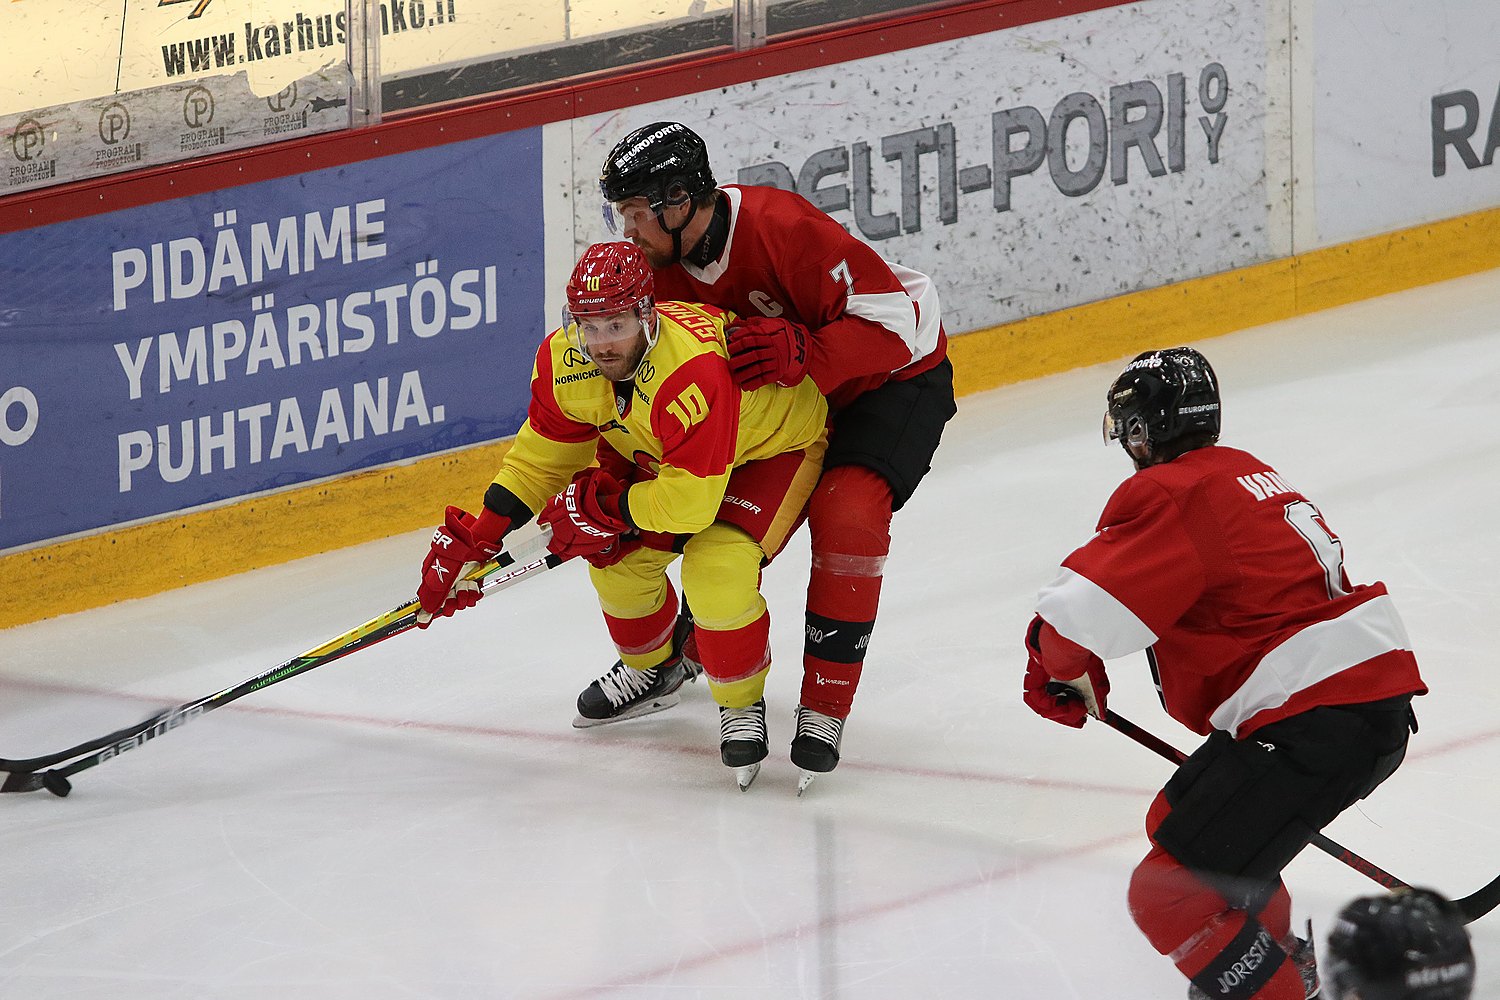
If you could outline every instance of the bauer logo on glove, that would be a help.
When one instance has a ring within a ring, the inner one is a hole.
[[[548,501],[537,520],[552,529],[551,552],[566,558],[594,556],[609,548],[618,536],[634,530],[622,511],[622,501],[626,488],[614,475],[597,467],[580,471],[566,488]]]

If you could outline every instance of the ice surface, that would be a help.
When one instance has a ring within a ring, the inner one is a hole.
[[[1037,719],[1020,703],[1021,639],[1035,594],[1067,551],[1087,538],[1108,493],[1130,468],[1099,436],[1103,393],[1118,363],[964,398],[932,474],[897,520],[881,615],[839,768],[799,799],[787,751],[798,688],[805,533],[766,574],[776,658],[768,690],[773,751],[753,789],[742,795],[716,757],[716,716],[706,690],[692,685],[678,709],[623,725],[578,732],[569,726],[575,694],[613,658],[582,569],[566,565],[422,633],[413,632],[258,693],[80,776],[66,801],[40,793],[0,797],[0,996],[22,1000],[342,1000],[637,998],[815,998],[1022,997],[1154,1000],[1183,996],[1184,983],[1132,927],[1123,899],[1130,869],[1145,850],[1141,818],[1169,765],[1097,723],[1076,732]],[[1203,343],[1226,391],[1225,442],[1257,452],[1316,501],[1345,542],[1351,578],[1390,584],[1434,693],[1418,703],[1423,728],[1401,773],[1326,832],[1400,877],[1462,896],[1500,873],[1495,641],[1500,547],[1490,517],[1500,495],[1500,271],[1384,298]],[[16,758],[58,749],[246,679],[407,599],[427,540],[425,531],[144,599],[0,632],[0,752]],[[1313,850],[1288,870],[1297,915],[1313,917],[1320,942],[1336,909],[1374,884]],[[1111,707],[1186,748],[1192,737],[1161,714],[1141,657],[1114,663]],[[1500,915],[1474,924],[1481,996],[1500,995]]]

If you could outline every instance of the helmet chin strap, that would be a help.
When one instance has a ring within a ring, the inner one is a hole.
[[[653,307],[650,311],[650,326],[649,330],[645,317],[642,317],[642,334],[644,338],[644,346],[641,356],[636,365],[627,378],[619,381],[634,381],[644,366],[651,349],[655,346],[659,329],[659,317]]]
[[[698,205],[696,201],[690,198],[687,203],[689,207],[689,214],[680,226],[673,228],[667,226],[664,216],[665,205],[655,214],[661,228],[670,234],[673,240],[672,263],[679,263],[683,258],[682,234],[695,217]]]

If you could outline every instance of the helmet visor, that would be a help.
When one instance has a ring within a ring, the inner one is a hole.
[[[1121,437],[1122,429],[1120,422],[1116,420],[1114,414],[1107,409],[1103,418],[1103,423],[1102,432],[1105,445]]]
[[[646,197],[639,196],[616,202],[603,201],[602,212],[605,224],[611,234],[618,236],[622,235],[628,230],[640,231],[651,220],[658,217],[657,210]]]

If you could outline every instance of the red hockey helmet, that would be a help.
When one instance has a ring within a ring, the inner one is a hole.
[[[573,270],[567,286],[567,305],[563,318],[564,331],[570,342],[586,357],[592,359],[586,336],[580,328],[579,319],[613,316],[625,312],[634,312],[645,338],[642,360],[655,344],[658,336],[657,320],[654,308],[654,277],[641,249],[627,242],[593,244],[584,253]]]
[[[629,310],[643,301],[650,304],[654,294],[654,281],[652,272],[641,249],[627,242],[593,244],[584,253],[573,270],[567,286],[568,310],[574,316],[611,315]]]

